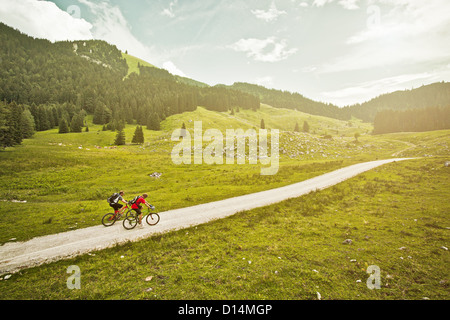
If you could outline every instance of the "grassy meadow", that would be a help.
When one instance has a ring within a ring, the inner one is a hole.
[[[240,213],[228,218],[192,228],[153,237],[146,240],[19,272],[6,281],[0,281],[0,297],[4,299],[254,299],[312,300],[317,298],[330,299],[448,299],[448,272],[449,254],[447,250],[449,235],[448,213],[450,206],[447,200],[450,183],[450,173],[440,159],[421,159],[389,164],[363,174],[331,188],[267,207]],[[68,290],[66,286],[67,276],[66,270],[72,264],[81,268],[81,290]],[[366,272],[369,265],[379,266],[381,273],[381,289],[368,290],[366,283],[369,276]],[[345,239],[352,239],[352,244],[344,244]]]
[[[339,136],[325,139],[319,135],[283,131],[284,120],[280,118],[272,124],[280,130],[280,168],[275,176],[261,176],[261,164],[227,165],[174,165],[170,155],[172,149],[178,142],[171,141],[171,132],[185,123],[188,130],[193,131],[194,121],[202,120],[203,129],[216,128],[224,132],[229,128],[259,128],[260,118],[266,117],[274,111],[265,105],[260,112],[242,111],[233,116],[228,113],[218,113],[199,108],[194,112],[176,115],[165,120],[162,124],[162,131],[145,130],[145,145],[132,145],[131,140],[136,126],[128,125],[125,130],[128,145],[119,147],[112,146],[116,132],[102,130],[101,126],[94,125],[89,121],[89,132],[58,134],[57,129],[36,133],[33,139],[25,140],[21,146],[10,148],[0,153],[0,201],[1,210],[8,213],[0,216],[0,244],[11,240],[22,241],[36,237],[100,224],[101,217],[111,210],[105,200],[112,193],[123,190],[129,198],[147,192],[150,196],[150,201],[161,211],[204,203],[277,187],[300,181],[358,162],[385,158],[406,147],[402,140],[386,139],[362,134],[356,143],[353,134],[355,127],[349,127],[348,122],[332,121],[326,118],[327,124],[321,124],[322,118],[298,113],[299,122],[305,117],[312,117],[311,130],[319,130],[322,126],[333,125],[342,131],[349,130],[348,136]],[[285,111],[285,119],[291,119],[297,111]],[[163,173],[159,179],[151,177],[153,172]]]
[[[135,73],[139,74],[140,72],[138,66],[139,63],[141,66],[154,67],[154,66],[147,62],[143,60],[128,54],[122,52],[122,56],[125,60],[126,59],[128,66],[128,77],[131,73]]]
[[[443,166],[449,155],[450,130],[373,136],[371,125],[357,120],[341,121],[306,114],[293,110],[279,110],[263,105],[259,111],[243,110],[234,114],[209,111],[200,107],[196,111],[168,117],[161,125],[161,131],[144,130],[146,142],[142,145],[131,145],[135,125],[127,125],[125,130],[127,146],[113,147],[116,132],[104,131],[88,119],[89,132],[59,135],[56,129],[38,133],[20,146],[0,152],[0,210],[0,244],[101,224],[101,217],[110,210],[105,198],[114,192],[125,189],[126,199],[147,192],[151,202],[160,212],[273,188],[305,180],[324,173],[359,162],[395,157],[415,157],[419,159],[384,166],[326,190],[264,208],[241,213],[223,220],[68,260],[23,271],[0,283],[0,299],[316,299],[318,291],[323,299],[448,299],[448,251],[440,247],[448,247],[449,168]],[[280,129],[280,167],[277,175],[260,176],[261,165],[173,165],[170,154],[176,142],[170,141],[171,133],[184,123],[191,132],[195,121],[203,121],[203,130],[214,128],[223,131],[230,128],[259,129],[261,119],[265,119],[266,129]],[[66,267],[75,264],[82,269],[82,290],[69,291],[66,287]],[[366,288],[367,265],[377,265],[381,268],[382,289],[373,291]],[[296,122],[302,129],[303,121],[309,121],[310,133],[293,132]],[[349,246],[341,243],[348,237],[354,241]],[[155,172],[163,173],[159,179],[149,176]]]

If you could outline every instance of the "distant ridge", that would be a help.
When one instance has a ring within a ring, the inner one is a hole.
[[[261,102],[272,106],[276,108],[296,109],[296,110],[314,115],[324,116],[340,120],[350,120],[352,115],[348,111],[334,105],[315,101],[305,97],[298,93],[293,93],[286,91],[272,89],[268,89],[262,86],[248,83],[237,82],[232,85],[227,87],[237,90],[252,94],[258,97],[261,101]]]
[[[398,91],[381,95],[362,104],[356,104],[345,108],[352,115],[367,122],[373,122],[377,113],[383,110],[389,110],[400,111],[410,109],[424,109],[430,107],[450,107],[450,82],[439,82],[431,84],[422,86],[418,88],[409,90]]]
[[[237,107],[252,109],[259,109],[259,102],[278,108],[297,110],[305,113],[342,120],[349,120],[353,117],[373,123],[378,112],[384,110],[424,109],[430,107],[450,107],[450,83],[440,82],[410,90],[399,91],[382,95],[364,103],[341,108],[329,103],[318,102],[308,98],[299,93],[270,89],[254,84],[237,82],[232,85],[220,85],[212,86],[196,80],[171,74],[166,70],[158,68],[148,62],[118,50],[116,46],[100,40],[63,41],[52,43],[48,40],[32,38],[0,22],[0,100],[10,103],[14,101],[20,105],[54,105],[69,104],[92,115],[97,110],[104,113],[106,123],[114,119],[123,119],[121,113],[125,114],[126,122],[138,121],[143,126],[147,121],[143,118],[155,114],[162,120],[171,115],[193,110],[199,105],[215,111],[227,111]]]

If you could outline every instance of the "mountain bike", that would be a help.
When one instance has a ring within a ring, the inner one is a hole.
[[[132,214],[132,209],[127,206],[129,205],[127,205],[122,208],[116,213],[109,213],[103,216],[102,220],[102,224],[106,227],[109,227],[115,224],[116,221],[120,220],[123,216],[127,217]]]
[[[123,222],[123,225],[125,229],[130,230],[134,229],[139,222],[139,216],[134,212],[129,212],[129,215],[127,215]],[[153,226],[155,226],[160,221],[160,217],[158,213],[156,212],[151,212],[151,210],[155,210],[155,206],[151,206],[152,209],[148,209],[147,212],[142,219],[143,220],[145,219],[148,225]]]

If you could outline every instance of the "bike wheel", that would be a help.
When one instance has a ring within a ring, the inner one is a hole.
[[[112,226],[116,222],[115,215],[116,214],[110,213],[109,213],[104,216],[103,216],[102,220],[102,224],[106,227]]]
[[[133,209],[130,209],[126,212],[125,217],[127,218],[131,216],[131,217],[135,216],[135,213]]]
[[[132,215],[130,215],[125,218],[123,222],[123,225],[125,229],[130,230],[134,229],[138,223],[138,218]]]
[[[157,224],[160,220],[160,216],[156,213],[149,213],[146,218],[147,224],[150,224],[148,225],[153,226]]]

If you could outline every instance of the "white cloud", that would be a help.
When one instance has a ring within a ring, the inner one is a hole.
[[[450,21],[448,18],[448,13],[450,9],[450,2],[447,0],[439,0],[429,1],[417,0],[406,2],[399,0],[396,2],[391,2],[388,0],[378,0],[384,3],[388,2],[393,8],[381,16],[381,9],[378,7],[378,12],[368,10],[369,18],[376,14],[380,14],[378,24],[369,26],[355,35],[348,39],[348,43],[356,43],[376,40],[388,37],[403,38],[415,38],[446,30],[450,27]],[[375,5],[368,8],[377,8]],[[448,32],[444,32],[446,33],[448,37]]]
[[[331,3],[335,0],[314,0],[313,4],[312,4],[313,6],[322,7],[326,4],[329,3]]]
[[[348,10],[354,10],[359,9],[359,8],[358,4],[359,0],[342,0],[338,2],[343,7]]]
[[[92,33],[95,39],[99,39],[115,45],[123,52],[128,51],[129,54],[140,58],[156,65],[160,64],[163,60],[153,47],[148,47],[138,40],[131,32],[131,27],[122,13],[119,7],[113,6],[106,2],[95,3],[90,0],[77,0],[81,3],[87,6],[91,10],[96,19],[92,22],[93,26]]]
[[[73,17],[69,12],[63,11],[57,7],[54,3],[46,1],[28,0],[2,0],[0,7],[0,20],[4,23],[25,33],[33,37],[47,39],[53,42],[67,40],[71,41],[76,40],[88,40],[93,38],[91,31],[93,26],[83,19],[80,19],[77,13],[78,6],[72,6],[71,9],[75,9]]]
[[[275,62],[280,61],[286,59],[290,56],[298,51],[298,49],[294,48],[288,50],[286,49],[287,45],[285,40],[276,41],[275,37],[271,37],[262,40],[253,38],[247,39],[242,39],[238,41],[234,44],[229,47],[234,50],[240,52],[246,52],[248,57],[252,58],[257,61],[266,62]]]
[[[392,2],[388,0],[378,0],[384,3],[389,2],[390,6],[380,10],[379,24],[372,26],[368,26],[347,39],[348,52],[319,67],[319,72],[324,73],[340,72],[385,67],[411,66],[430,63],[448,63],[450,59],[448,52],[450,52],[450,21],[447,16],[450,11],[450,1],[446,0],[425,1],[421,0]],[[370,12],[370,14],[377,14],[377,12]]]
[[[272,2],[272,3],[268,11],[262,10],[252,10],[251,12],[259,19],[269,22],[277,20],[280,15],[286,14],[286,11],[279,11],[276,7],[275,2]]]
[[[173,8],[174,8],[178,1],[179,0],[175,0],[171,2],[170,1],[169,8],[165,8],[161,13],[161,15],[168,16],[166,17],[174,18],[175,16]]]
[[[165,62],[164,62],[162,67],[171,73],[171,74],[180,76],[185,77],[187,76],[179,69],[175,65],[172,61],[167,61]]]
[[[359,8],[358,4],[360,0],[341,0],[337,2],[345,9],[350,10],[352,10],[359,9]],[[322,7],[326,5],[334,2],[336,0],[314,0],[313,4],[311,5],[318,7]]]

